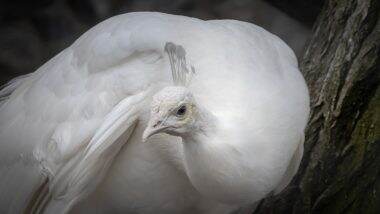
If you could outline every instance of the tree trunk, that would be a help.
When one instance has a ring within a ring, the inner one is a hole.
[[[308,84],[310,92],[312,109],[309,123],[306,132],[306,136],[304,157],[297,175],[289,186],[281,194],[264,200],[255,213],[259,214],[264,213],[380,213],[380,91],[379,87],[380,77],[379,71],[380,59],[380,0],[328,0],[325,4],[314,26],[314,34],[306,50],[300,66]]]

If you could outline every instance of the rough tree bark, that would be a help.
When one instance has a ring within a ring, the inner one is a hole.
[[[327,0],[314,26],[314,34],[306,50],[300,65],[309,87],[311,98],[311,114],[310,121],[306,130],[306,137],[304,157],[298,173],[289,187],[284,190],[280,195],[263,200],[255,214],[266,213],[380,213],[380,90],[379,86],[380,78],[380,0]]]

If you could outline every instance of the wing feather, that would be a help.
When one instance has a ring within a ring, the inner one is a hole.
[[[113,108],[111,112],[106,116],[104,121],[98,129],[86,147],[80,152],[70,161],[61,167],[58,173],[49,177],[49,193],[41,191],[46,196],[44,197],[45,203],[37,204],[39,213],[43,213],[42,211],[48,213],[60,210],[69,211],[72,206],[80,200],[84,198],[94,190],[97,185],[102,179],[107,171],[114,158],[130,136],[138,119],[143,104],[147,97],[147,92],[145,91],[135,95],[131,96],[123,100]]]
[[[37,213],[63,207],[67,208],[91,192],[107,170],[117,152],[132,132],[140,111],[147,107],[139,105],[148,95],[139,94],[147,91],[149,87],[157,88],[171,83],[169,61],[165,58],[164,45],[171,37],[167,35],[152,43],[146,38],[141,40],[142,34],[147,35],[147,31],[139,33],[133,26],[142,29],[146,24],[157,25],[156,17],[140,18],[145,16],[133,14],[127,17],[116,17],[108,20],[84,34],[71,46],[64,50],[33,73],[13,81],[0,90],[0,181],[0,213],[19,213],[26,210]],[[26,164],[18,159],[22,156],[29,156],[32,164]],[[44,183],[48,177],[48,186]]]

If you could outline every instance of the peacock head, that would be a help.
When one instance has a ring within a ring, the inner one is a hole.
[[[192,94],[186,87],[178,86],[171,86],[164,88],[156,94],[154,95],[151,108],[150,121],[149,119],[148,125],[144,132],[143,137],[144,141],[151,136],[158,133],[165,133],[176,136],[183,136],[190,132],[194,130],[196,114],[196,104],[194,98]]]
[[[143,135],[144,142],[148,137],[161,132],[176,136],[183,136],[188,133],[190,133],[194,129],[196,114],[196,104],[193,95],[187,87],[196,71],[193,66],[188,66],[186,59],[186,50],[180,45],[169,42],[165,44],[164,50],[168,56],[172,73],[173,82],[174,86],[166,87],[153,96],[150,120],[146,129]]]

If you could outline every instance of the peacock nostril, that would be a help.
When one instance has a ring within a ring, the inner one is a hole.
[[[160,120],[156,122],[153,126],[153,128],[155,128],[161,124],[162,122],[162,120]]]

